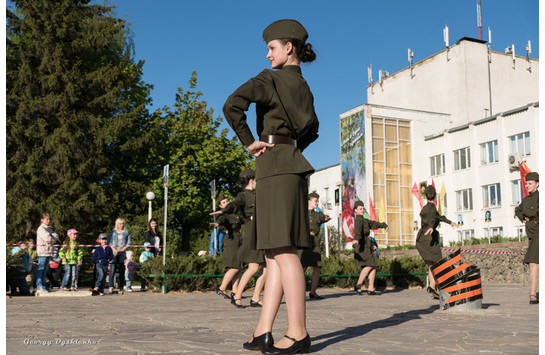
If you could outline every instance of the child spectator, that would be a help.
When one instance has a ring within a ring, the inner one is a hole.
[[[134,271],[138,268],[138,266],[134,261],[134,252],[132,251],[126,251],[126,258],[124,262],[125,270],[125,276],[126,284],[125,291],[129,292],[133,292],[132,288],[131,287],[134,275]]]
[[[26,281],[26,276],[30,273],[32,266],[29,255],[26,249],[27,247],[26,240],[19,245],[13,248],[11,252],[11,257],[9,261],[9,279],[11,291],[11,295],[17,294],[16,288],[19,288],[19,294],[25,296],[31,295],[29,287]]]
[[[62,281],[61,288],[62,291],[76,291],[76,285],[75,283],[77,270],[77,266],[82,264],[82,256],[83,258],[82,248],[76,247],[77,243],[76,239],[79,232],[75,229],[69,229],[67,233],[69,237],[64,241],[65,246],[61,250],[59,254],[63,263],[65,267],[65,273]],[[70,279],[70,288],[66,287]]]
[[[93,294],[104,295],[104,290],[106,282],[106,277],[108,269],[108,264],[114,257],[111,247],[107,245],[108,237],[107,233],[101,233],[98,239],[100,243],[100,246],[97,246],[93,252],[92,259],[95,264],[96,268],[96,275],[97,275],[94,289],[93,290]]]
[[[49,267],[46,273],[47,278],[49,281],[50,287],[51,289],[55,287],[59,288],[61,286],[60,282],[60,278],[62,273],[61,263],[62,261],[59,255],[59,249],[56,245],[54,248],[53,246],[53,251],[49,261]]]
[[[154,257],[154,253],[151,250],[152,246],[150,242],[145,242],[143,246],[144,250],[140,256],[139,260],[141,264],[147,262],[150,258]],[[146,280],[143,276],[141,279],[141,290],[142,292],[146,290]]]
[[[31,269],[30,274],[26,276],[26,280],[29,284],[30,286],[30,290],[32,293],[35,289],[36,279],[36,272],[38,263],[38,259],[37,252],[34,248],[35,247],[34,240],[30,238],[27,242],[28,247],[26,248],[30,258],[29,262],[31,263]]]

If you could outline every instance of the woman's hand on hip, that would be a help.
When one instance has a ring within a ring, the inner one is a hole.
[[[252,155],[256,157],[258,157],[263,154],[266,150],[266,148],[270,148],[274,147],[274,144],[269,143],[257,140],[256,140],[251,144],[247,147],[247,148]]]

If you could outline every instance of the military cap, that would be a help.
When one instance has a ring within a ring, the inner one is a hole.
[[[539,174],[536,172],[529,172],[526,176],[526,181],[535,181],[539,182]]]
[[[353,209],[355,210],[357,207],[362,206],[363,208],[364,204],[362,201],[359,200],[355,202],[354,205]]]
[[[239,176],[241,179],[245,178],[249,176],[255,177],[255,171],[252,169],[246,169],[241,172],[240,172]]]
[[[317,192],[313,192],[308,195],[308,199],[315,198],[319,199],[319,194],[315,193]]]
[[[436,190],[434,186],[433,185],[429,185],[427,186],[426,187],[426,188],[424,192],[425,195],[436,194]]]
[[[299,40],[305,42],[308,37],[308,34],[305,28],[297,21],[288,19],[279,20],[269,25],[263,32],[263,38],[266,43],[268,43],[273,40],[284,38],[294,38]]]
[[[222,193],[218,195],[218,197],[217,201],[220,202],[228,198],[223,194]]]

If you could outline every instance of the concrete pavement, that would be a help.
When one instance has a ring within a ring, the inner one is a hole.
[[[169,293],[134,292],[125,294],[85,297],[6,297],[6,347],[8,354],[56,353],[131,354],[181,353],[186,354],[257,354],[242,349],[242,343],[249,340],[259,315],[259,308],[237,309],[227,300],[211,292]],[[439,310],[439,301],[433,299],[422,289],[384,291],[381,296],[357,295],[352,291],[340,289],[317,289],[326,299],[307,301],[308,330],[312,340],[312,351],[321,354],[468,354],[481,353],[504,354],[538,354],[538,306],[528,304],[528,287],[519,285],[483,285],[483,308],[475,311]],[[274,339],[281,339],[287,327],[286,307],[282,303],[273,332]],[[250,292],[246,292],[243,304],[249,304]]]

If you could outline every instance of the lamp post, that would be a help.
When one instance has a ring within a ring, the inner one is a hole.
[[[148,224],[152,217],[152,201],[154,200],[155,196],[154,192],[150,191],[146,193],[146,197],[149,202],[148,213]]]

